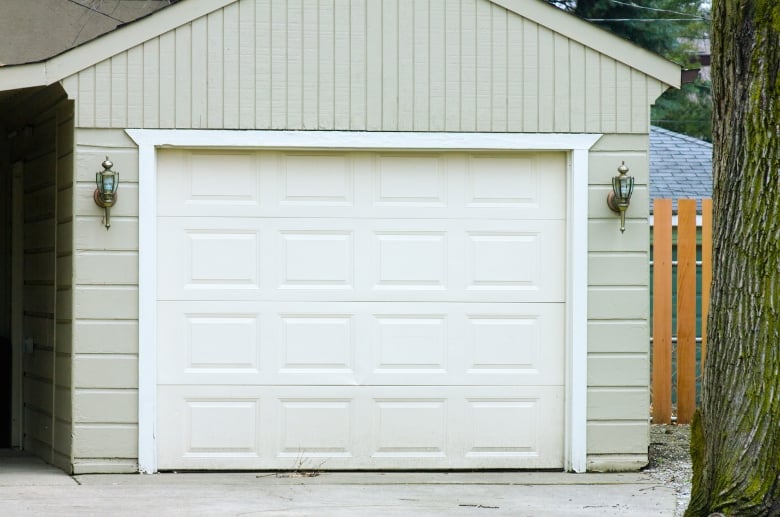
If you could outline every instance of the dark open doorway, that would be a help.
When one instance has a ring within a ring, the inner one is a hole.
[[[12,210],[12,169],[8,161],[0,161],[0,448],[9,448],[12,444],[12,378],[11,319],[12,290],[11,286]]]
[[[10,339],[3,337],[0,340],[0,448],[9,448],[11,445],[12,411],[12,359]]]

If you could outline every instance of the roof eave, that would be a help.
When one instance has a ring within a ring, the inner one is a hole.
[[[46,85],[46,69],[45,62],[36,62],[36,63],[17,65],[0,66],[0,91],[4,91]]]
[[[580,19],[573,15],[542,1],[514,0],[489,0],[506,9],[595,50],[646,74],[671,87],[679,88],[681,83],[681,67],[661,56],[640,47],[599,27]]]
[[[112,31],[46,60],[34,63],[0,67],[0,91],[4,90],[52,84],[135,46],[233,3],[236,0],[188,0],[178,2],[136,21],[121,25]]]

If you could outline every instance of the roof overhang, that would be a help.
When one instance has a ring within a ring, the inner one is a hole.
[[[187,0],[178,2],[138,20],[122,26],[95,39],[46,60],[33,63],[0,67],[0,91],[48,85],[61,80],[126,50],[235,2],[237,0]],[[597,51],[648,75],[669,86],[679,88],[681,80],[681,70],[680,66],[577,17],[542,1],[516,0],[489,0],[497,5]]]
[[[121,26],[92,40],[46,60],[33,63],[0,67],[0,91],[52,84],[126,50],[235,2],[237,0],[188,0],[175,3],[138,20]]]

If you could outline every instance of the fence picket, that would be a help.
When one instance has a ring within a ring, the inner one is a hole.
[[[677,422],[681,424],[690,423],[696,406],[696,249],[697,245],[696,230],[696,199],[679,199],[678,204],[677,254],[678,267],[677,272]]]
[[[654,205],[653,248],[653,347],[652,380],[653,423],[670,423],[672,414],[672,248],[672,202],[668,199],[655,199]]]

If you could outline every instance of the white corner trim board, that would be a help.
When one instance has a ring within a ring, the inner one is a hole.
[[[458,150],[463,151],[544,150],[568,152],[567,175],[567,228],[566,293],[566,363],[565,468],[575,472],[586,472],[587,378],[587,324],[588,158],[589,150],[602,135],[596,134],[421,133],[413,132],[269,131],[195,130],[159,130],[127,129],[127,133],[139,146],[139,379],[138,452],[139,470],[144,473],[157,472],[156,414],[157,394],[156,362],[157,208],[157,149],[166,147],[199,148],[384,150]]]

